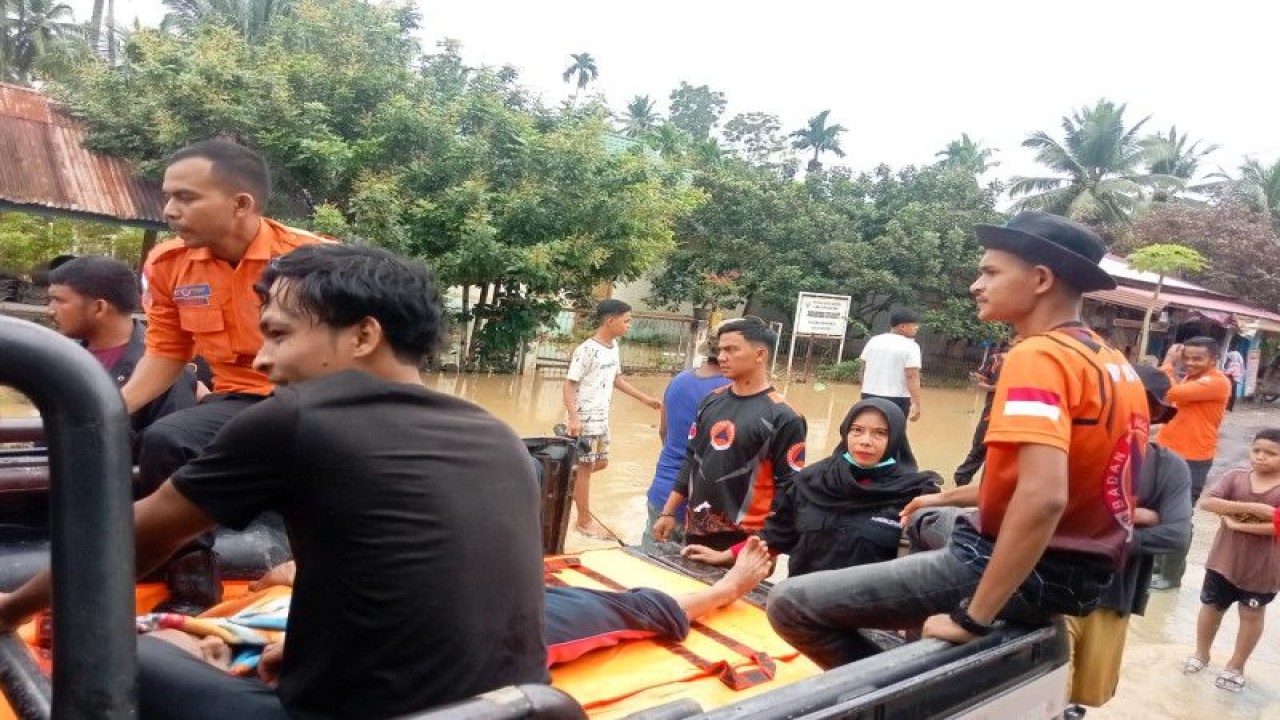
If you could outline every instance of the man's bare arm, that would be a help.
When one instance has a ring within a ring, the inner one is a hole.
[[[909,420],[914,421],[919,419],[922,407],[921,402],[920,368],[905,368],[905,374],[906,382],[910,398],[910,409]]]
[[[154,493],[134,504],[135,557],[137,577],[141,577],[156,569],[186,543],[201,534],[216,527],[216,522],[177,491],[169,480]],[[0,629],[13,629],[33,615],[49,607],[51,600],[51,573],[47,568],[12,593],[0,595]]]
[[[622,375],[616,375],[614,382],[614,387],[626,394],[638,400],[654,409],[660,409],[662,405],[660,400],[652,397],[630,384]]]
[[[140,360],[130,378],[121,389],[127,410],[131,414],[137,411],[169,389],[179,377],[187,365],[184,361],[147,354]]]

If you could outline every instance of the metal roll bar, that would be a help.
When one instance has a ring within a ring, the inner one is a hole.
[[[0,639],[0,684],[23,720],[50,717],[60,720],[111,720],[137,717],[135,695],[137,668],[134,626],[134,558],[130,486],[129,423],[119,391],[88,352],[51,330],[23,320],[0,317],[0,384],[9,385],[26,395],[40,411],[48,441],[53,587],[53,664],[52,692],[13,636]]]

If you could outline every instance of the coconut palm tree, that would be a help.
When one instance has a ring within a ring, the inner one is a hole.
[[[50,75],[66,69],[75,60],[84,56],[84,28],[74,22],[70,5],[54,0],[10,0],[6,5],[6,24],[4,28],[4,74],[7,79],[24,84],[30,84],[38,74]]]
[[[571,53],[574,62],[562,73],[562,78],[565,83],[574,82],[576,77],[576,84],[573,96],[573,101],[575,105],[579,94],[590,83],[596,80],[598,76],[598,68],[595,60],[590,53]]]
[[[1192,180],[1197,173],[1204,158],[1221,147],[1216,144],[1207,144],[1201,147],[1202,140],[1198,140],[1187,145],[1190,136],[1178,132],[1176,126],[1171,126],[1167,134],[1163,132],[1157,132],[1145,139],[1144,144],[1148,147],[1147,169],[1149,173],[1157,175],[1170,175],[1186,181]]]
[[[655,109],[655,103],[648,95],[642,96],[636,95],[627,106],[623,131],[626,136],[636,138],[645,134],[655,127],[660,119]]]
[[[1012,197],[1024,196],[1014,204],[1015,209],[1040,209],[1081,221],[1108,225],[1128,223],[1131,213],[1143,199],[1145,188],[1164,187],[1173,190],[1182,188],[1182,180],[1169,175],[1142,172],[1151,153],[1139,134],[1148,117],[1129,127],[1124,124],[1125,105],[1104,100],[1062,118],[1063,140],[1057,140],[1044,131],[1034,132],[1021,144],[1036,151],[1036,160],[1055,172],[1054,176],[1013,178],[1010,190]]]
[[[840,124],[826,125],[830,110],[824,110],[809,120],[807,127],[790,133],[790,137],[794,138],[792,145],[797,150],[813,150],[813,157],[807,165],[809,171],[819,170],[822,166],[820,159],[822,153],[830,152],[841,158],[846,156],[840,145],[839,136],[847,130]]]
[[[234,28],[247,38],[254,40],[264,37],[275,19],[293,11],[295,0],[163,0],[164,6],[169,9],[161,23],[162,29],[182,35],[190,34],[201,22],[214,22]]]
[[[1280,158],[1268,166],[1254,158],[1247,158],[1239,169],[1237,178],[1220,171],[1207,176],[1212,182],[1204,186],[1208,191],[1236,198],[1246,203],[1255,211],[1268,214],[1276,228],[1280,231]]]
[[[1000,164],[991,160],[995,150],[983,146],[982,142],[972,140],[967,133],[963,133],[959,139],[951,141],[943,150],[938,152],[935,156],[941,158],[940,163],[947,166],[960,168],[970,172],[975,175],[980,175]]]

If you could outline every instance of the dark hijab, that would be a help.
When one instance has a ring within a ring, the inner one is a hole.
[[[867,398],[853,405],[841,424],[839,441],[831,456],[804,469],[796,481],[798,490],[810,502],[821,505],[838,506],[846,509],[873,508],[906,502],[921,494],[937,492],[942,479],[936,472],[920,471],[906,435],[907,418],[895,404],[880,398]],[[848,453],[847,436],[855,418],[867,409],[880,412],[889,427],[889,440],[882,461],[893,458],[894,463],[870,468],[859,467],[844,457]]]

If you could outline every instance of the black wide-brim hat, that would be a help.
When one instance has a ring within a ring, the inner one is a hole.
[[[1022,211],[1002,226],[981,224],[974,227],[980,243],[987,248],[1010,252],[1033,264],[1047,266],[1057,276],[1083,293],[1097,290],[1114,289],[1116,284],[1113,278],[1099,265],[1106,251],[1103,240],[1088,227],[1062,217],[1038,211]]]
[[[1167,423],[1177,412],[1177,408],[1167,402],[1167,393],[1171,388],[1172,383],[1168,376],[1160,369],[1144,365],[1138,365],[1133,368],[1142,382],[1147,395],[1150,408],[1152,412],[1151,423],[1156,424]]]

